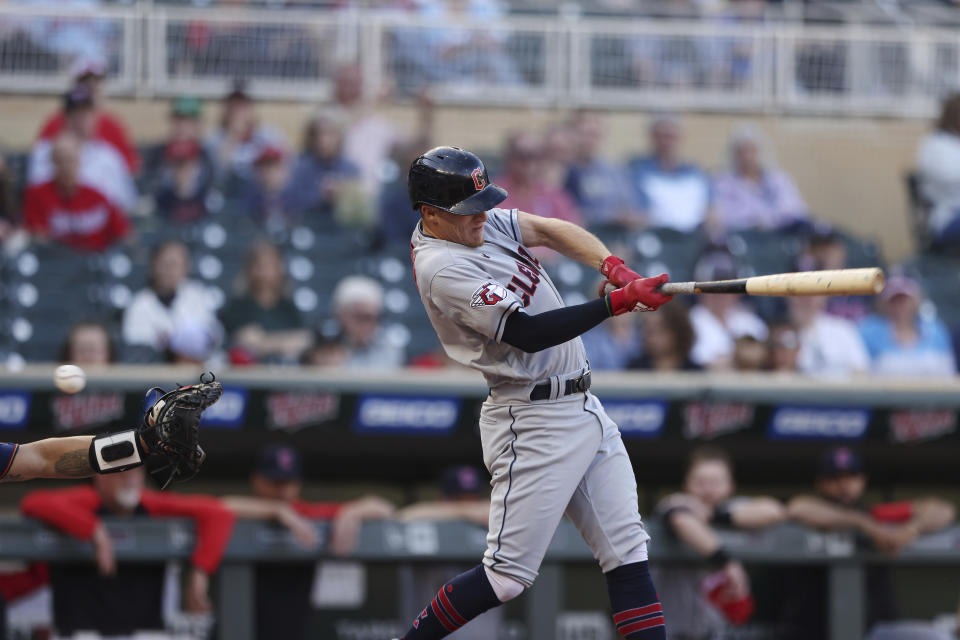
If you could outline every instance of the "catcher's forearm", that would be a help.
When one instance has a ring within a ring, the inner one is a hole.
[[[0,481],[5,482],[21,481],[39,478],[79,478],[91,476],[95,473],[88,462],[88,452],[93,436],[75,436],[71,437],[51,438],[20,445],[7,473]]]

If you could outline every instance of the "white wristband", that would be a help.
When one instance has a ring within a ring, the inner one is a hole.
[[[137,432],[133,429],[121,432],[96,436],[91,443],[89,453],[90,465],[99,473],[110,473],[123,471],[139,466],[143,463]]]

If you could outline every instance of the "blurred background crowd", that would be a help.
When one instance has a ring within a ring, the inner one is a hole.
[[[29,152],[8,154],[3,168],[4,204],[2,235],[9,260],[11,313],[5,324],[7,363],[62,360],[84,365],[114,362],[192,362],[209,366],[266,364],[388,368],[451,366],[432,336],[409,273],[408,238],[418,219],[406,194],[405,171],[417,154],[439,142],[434,134],[435,106],[427,90],[417,96],[417,127],[402,130],[361,101],[360,69],[349,64],[336,72],[335,102],[322,105],[304,122],[301,140],[291,142],[259,115],[257,102],[239,79],[220,101],[179,95],[169,102],[166,139],[137,145],[136,126],[112,114],[102,91],[105,69],[94,60],[81,60],[59,110],[46,115]],[[514,130],[485,154],[494,180],[510,193],[504,206],[571,221],[593,230],[629,261],[651,273],[666,270],[676,279],[716,280],[773,272],[882,264],[880,252],[870,240],[819,219],[761,131],[745,121],[730,128],[725,157],[700,159],[685,154],[683,118],[666,112],[651,116],[633,157],[617,163],[603,154],[608,130],[604,112],[577,109],[550,122],[543,130]],[[594,369],[797,371],[813,376],[880,375],[954,377],[960,316],[939,280],[923,281],[914,263],[891,266],[889,286],[879,298],[795,298],[786,302],[718,295],[680,301],[660,315],[619,317],[584,336]],[[929,255],[948,254],[960,245],[960,165],[952,161],[960,147],[960,94],[946,99],[932,133],[917,142],[916,190],[928,203],[922,244]],[[600,277],[558,256],[543,254],[571,304],[592,295]],[[216,110],[216,127],[205,127],[205,109]]]
[[[33,363],[179,365],[222,372],[263,364],[297,374],[303,366],[397,378],[402,370],[458,367],[441,350],[413,285],[409,240],[418,219],[407,196],[406,171],[415,156],[437,144],[461,144],[478,153],[509,197],[503,206],[581,223],[642,274],[668,272],[673,280],[715,280],[778,272],[885,266],[888,284],[881,296],[774,299],[721,295],[678,298],[657,313],[620,315],[583,336],[594,371],[720,372],[717,381],[748,373],[821,384],[853,379],[881,387],[906,379],[931,386],[956,380],[960,349],[960,58],[955,1],[586,0],[579,2],[445,0],[351,1],[21,2],[0,3],[0,365],[12,379]],[[425,450],[422,468],[377,487],[354,481],[373,469],[354,469],[348,486],[321,464],[308,468],[290,437],[252,454],[239,445],[221,458],[247,465],[184,487],[189,495],[152,492],[140,471],[96,478],[92,484],[6,497],[5,505],[92,545],[94,564],[26,568],[0,576],[0,589],[18,633],[97,631],[121,636],[145,625],[208,635],[211,589],[237,519],[270,520],[300,546],[349,557],[365,521],[462,520],[487,525],[486,473],[470,466],[451,467],[427,483],[438,462]],[[745,566],[724,552],[717,530],[741,529],[746,536],[788,521],[828,532],[854,532],[857,550],[897,555],[917,538],[952,525],[957,501],[950,467],[921,489],[895,471],[869,484],[870,461],[855,449],[811,440],[802,455],[818,461],[798,487],[796,464],[782,475],[742,473],[735,485],[731,457],[755,463],[774,449],[699,448],[684,434],[688,466],[641,492],[644,516],[700,558],[683,569],[664,567],[659,583],[673,638],[826,638],[825,569]],[[256,567],[257,639],[296,638],[319,607],[355,611],[371,604],[344,594],[366,592],[364,566],[269,562]],[[198,533],[189,569],[173,576],[164,566],[117,567],[115,544],[100,516],[193,518]],[[600,274],[555,254],[537,252],[568,305],[596,296]],[[897,603],[910,590],[885,567],[870,567],[865,620],[871,625],[900,618]],[[452,569],[409,565],[392,575],[401,610],[413,612]],[[525,638],[510,610],[495,612],[457,638]],[[951,638],[947,625],[879,629],[879,638]],[[347,625],[328,637],[375,640],[390,634]],[[632,440],[629,446],[652,466],[661,442]],[[732,630],[730,623],[755,609],[754,625]],[[330,523],[330,539],[320,542],[313,519]],[[953,438],[958,421],[950,408],[942,432]],[[914,445],[869,442],[885,454]],[[243,446],[278,434],[262,426]],[[955,598],[956,581],[935,590]],[[173,583],[183,600],[164,595]]]

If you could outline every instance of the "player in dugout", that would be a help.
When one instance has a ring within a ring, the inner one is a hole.
[[[861,455],[847,447],[837,447],[825,451],[821,456],[815,482],[816,493],[796,496],[787,505],[788,517],[801,524],[821,530],[836,531],[853,531],[858,547],[896,554],[920,536],[948,527],[955,519],[956,511],[953,505],[941,499],[930,497],[894,502],[869,504],[866,499],[867,477]],[[794,569],[790,580],[780,581],[787,593],[780,594],[784,607],[784,617],[791,639],[825,637],[826,625],[825,575],[823,571]],[[868,566],[866,573],[866,617],[867,629],[898,619],[898,608],[891,569],[884,565]]]
[[[302,461],[297,449],[285,444],[274,444],[262,449],[249,479],[253,496],[228,496],[223,499],[225,504],[240,519],[272,520],[287,528],[299,544],[307,548],[314,548],[319,544],[318,533],[311,520],[331,520],[331,529],[328,547],[336,556],[346,555],[355,547],[363,521],[390,518],[394,512],[394,506],[378,496],[368,496],[345,502],[309,502],[302,499]],[[255,624],[257,640],[297,640],[304,637],[310,610],[310,595],[314,580],[315,565],[300,561],[288,563],[265,563],[257,565],[255,575]]]
[[[671,614],[667,626],[671,640],[706,640],[724,633],[728,623],[743,625],[754,611],[750,583],[742,564],[728,554],[713,527],[722,526],[746,530],[753,530],[780,524],[786,517],[785,507],[777,500],[768,496],[748,497],[734,495],[733,467],[729,455],[721,449],[703,445],[690,454],[684,479],[683,491],[669,495],[660,502],[657,509],[669,532],[704,559],[704,565],[685,567],[672,567],[654,573],[663,605]]]
[[[20,507],[23,515],[38,519],[75,538],[93,542],[95,564],[50,564],[54,625],[58,634],[68,636],[79,631],[94,630],[104,635],[127,635],[142,630],[164,630],[162,609],[165,572],[165,563],[117,562],[113,540],[101,517],[127,518],[137,516],[190,518],[195,522],[197,534],[185,596],[185,610],[202,614],[211,611],[209,596],[209,577],[216,572],[233,530],[234,516],[218,499],[203,495],[183,495],[146,489],[144,467],[136,467],[119,473],[95,475],[91,485],[31,492],[22,499]]]
[[[640,518],[634,472],[617,427],[590,390],[591,376],[580,335],[612,316],[635,311],[653,311],[672,299],[658,288],[669,279],[666,274],[645,279],[625,265],[596,236],[572,223],[496,206],[507,198],[506,190],[490,182],[485,166],[475,154],[446,145],[427,151],[413,162],[407,175],[411,204],[422,216],[411,236],[415,280],[428,316],[448,356],[482,373],[490,390],[478,420],[485,465],[493,478],[486,550],[482,563],[443,584],[414,620],[402,640],[437,640],[454,632],[485,611],[519,596],[533,581],[560,520],[566,514],[578,528],[604,572],[617,631],[627,640],[664,640],[664,614],[646,563],[648,536]],[[599,270],[614,290],[584,304],[566,306],[544,268],[530,250],[541,246]]]

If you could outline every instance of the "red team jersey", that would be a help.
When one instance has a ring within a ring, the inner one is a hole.
[[[29,187],[24,195],[23,224],[29,232],[48,237],[79,250],[101,251],[127,235],[132,227],[127,216],[98,191],[87,186],[77,185],[70,196],[63,194],[53,180]]]

